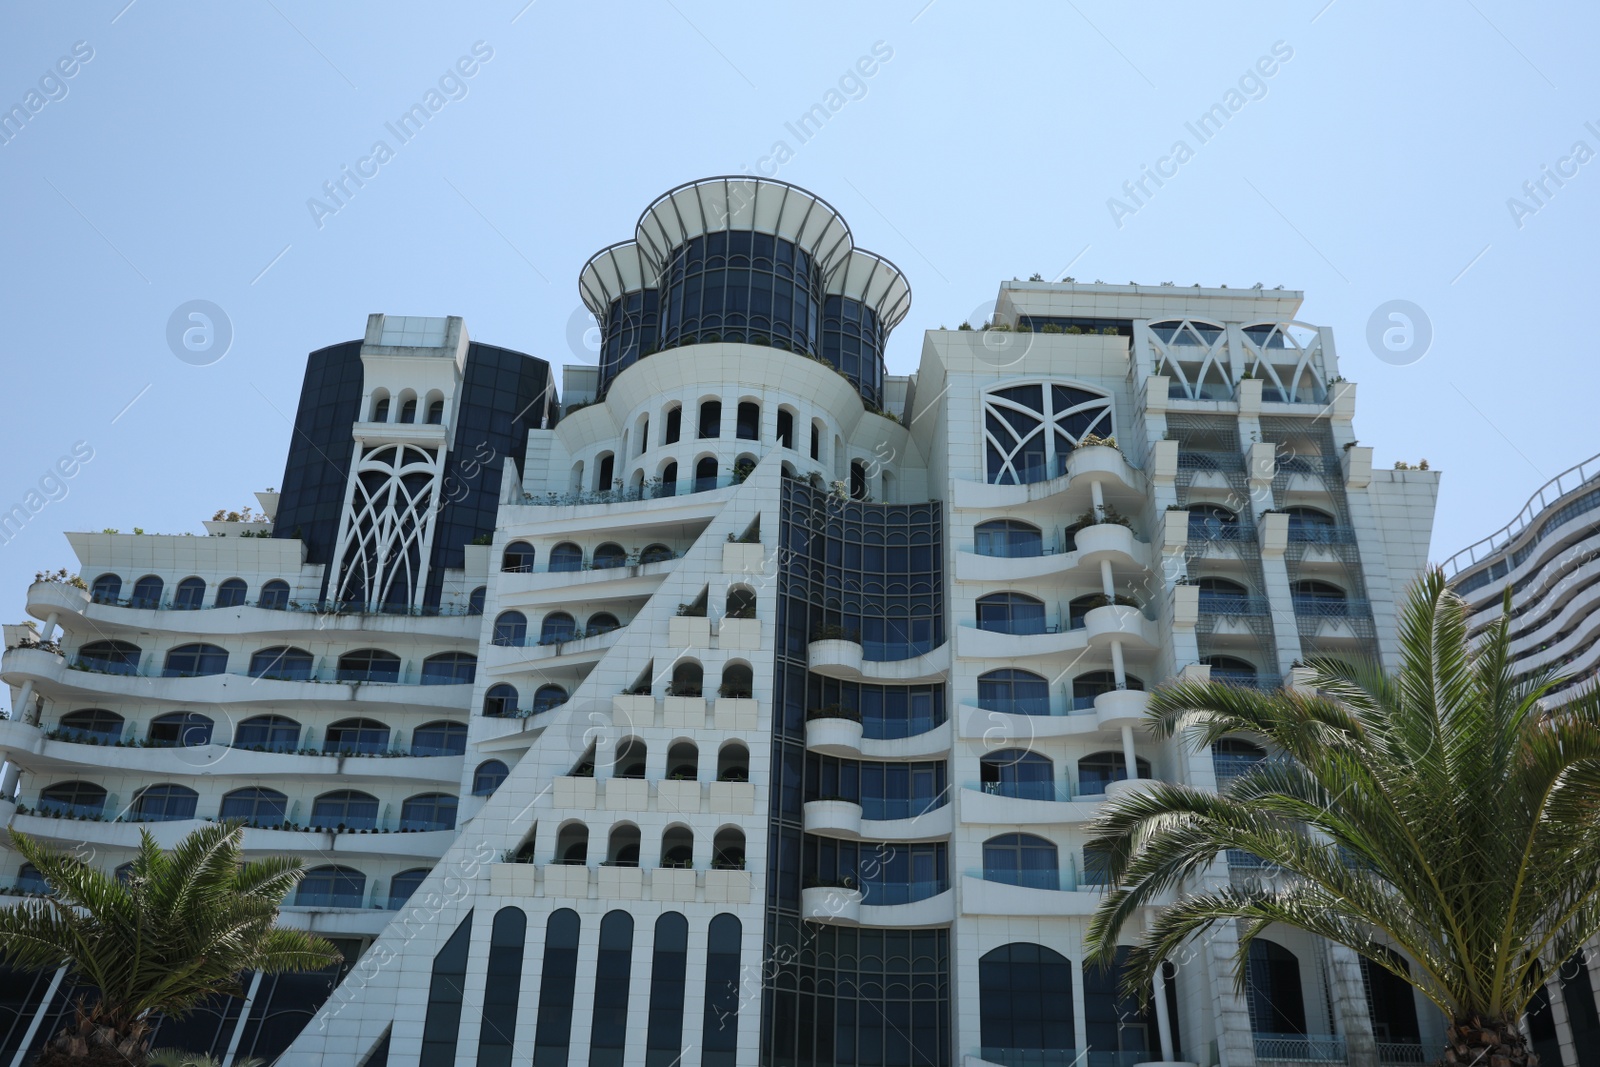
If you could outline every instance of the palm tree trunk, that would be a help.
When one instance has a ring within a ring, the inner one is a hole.
[[[1453,1067],[1537,1067],[1538,1057],[1529,1050],[1521,1030],[1515,1022],[1497,1022],[1473,1016],[1455,1020],[1447,1030],[1445,1055],[1439,1063]]]
[[[148,1025],[141,1020],[116,1019],[100,1011],[98,1004],[87,1005],[81,1000],[74,1006],[74,1019],[53,1037],[34,1062],[34,1067],[137,1067],[147,1062]]]

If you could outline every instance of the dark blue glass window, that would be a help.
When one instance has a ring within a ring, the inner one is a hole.
[[[176,712],[161,715],[152,720],[146,738],[153,745],[185,747],[211,744],[215,722],[207,716],[192,712]]]
[[[609,912],[602,918],[597,959],[589,1067],[622,1067],[628,1026],[628,1005],[634,922],[631,914],[619,910]]]
[[[659,293],[654,289],[643,289],[619,297],[611,302],[607,315],[601,322],[600,371],[600,392],[602,396],[616,376],[639,359],[652,354],[657,348],[659,309]]]
[[[506,546],[503,556],[502,571],[512,573],[528,573],[534,569],[535,559],[535,549],[525,541],[514,541]]]
[[[945,761],[890,762],[844,759],[812,754],[807,759],[806,800],[834,799],[851,801],[862,805],[864,818],[875,820],[909,819],[948,804]]]
[[[567,691],[561,686],[553,684],[546,684],[539,687],[535,693],[531,710],[536,713],[547,711],[566,702],[568,695]]]
[[[592,557],[591,569],[609,569],[625,566],[627,562],[627,553],[621,546],[613,542],[608,542],[600,545],[595,550]]]
[[[976,603],[976,621],[979,629],[1015,635],[1040,634],[1045,632],[1045,607],[1043,602],[1029,595],[1012,592],[1002,592],[979,597]]]
[[[456,1055],[468,965],[473,912],[469,912],[434,958],[418,1067],[457,1067]]]
[[[400,819],[401,830],[424,831],[448,830],[455,828],[458,805],[458,797],[441,793],[418,794],[404,801]]]
[[[379,721],[363,718],[353,718],[338,721],[328,726],[322,748],[325,754],[339,754],[376,755],[388,751],[391,732],[388,726]]]
[[[415,756],[442,756],[461,755],[465,754],[468,729],[465,723],[446,721],[435,721],[418,726],[412,735],[411,754]]]
[[[172,606],[175,610],[197,610],[203,607],[206,586],[203,579],[196,577],[182,579],[176,588]]]
[[[258,606],[265,609],[276,610],[287,610],[289,599],[289,587],[287,583],[278,579],[273,579],[264,584],[259,595]]]
[[[376,829],[380,801],[370,794],[352,790],[342,790],[323,794],[315,799],[309,825],[321,829],[331,829],[342,826],[347,829]]]
[[[541,623],[540,644],[545,645],[560,643],[573,639],[577,631],[575,619],[569,614],[564,612],[554,612],[545,616]]]
[[[1012,833],[999,835],[983,842],[983,876],[985,880],[1038,889],[1056,890],[1060,888],[1058,851],[1055,845],[1047,840],[1031,834]]]
[[[980,783],[983,791],[990,794],[1023,799],[1051,801],[1059,799],[1054,779],[1054,766],[1049,758],[1039,753],[1018,749],[994,752],[984,756],[980,762]]]
[[[518,709],[519,694],[513,686],[505,683],[499,683],[486,690],[482,714],[492,717],[503,717],[515,714]]]
[[[303,649],[287,646],[276,646],[257,651],[252,655],[249,671],[250,677],[289,680],[309,680],[312,676],[314,659],[311,654]]]
[[[675,1067],[683,1051],[682,1043],[686,977],[688,924],[684,916],[675,912],[665,912],[656,921],[654,938],[645,1061],[645,1067]]]
[[[422,665],[421,678],[422,684],[469,684],[475,680],[476,656],[470,653],[456,652],[446,652],[427,657]]]
[[[580,921],[576,912],[563,908],[551,913],[547,923],[535,1036],[533,1067],[567,1067],[571,1039],[572,1019],[577,973]]]
[[[549,560],[549,571],[555,572],[581,571],[583,563],[583,552],[579,546],[571,542],[562,542],[552,548]]]
[[[70,781],[51,785],[40,792],[38,807],[43,811],[63,815],[100,816],[103,812],[108,795],[104,788],[93,783],[81,781]]]
[[[991,950],[979,959],[980,1023],[981,1057],[989,1062],[1044,1067],[1065,1067],[1075,1061],[1075,1026],[1072,991],[1072,964],[1053,949],[1030,943],[1013,943]]]
[[[820,272],[807,253],[782,238],[746,231],[720,231],[693,238],[674,252],[660,282],[660,330],[662,347],[722,341],[767,345],[812,354],[817,354],[822,300]]]
[[[219,585],[215,601],[215,607],[232,607],[244,605],[246,601],[247,587],[243,580],[236,578],[231,578],[226,580]]]
[[[472,792],[476,796],[490,796],[509,775],[509,770],[506,764],[499,760],[492,759],[483,762],[475,769]]]
[[[347,867],[329,865],[312,868],[306,871],[297,889],[294,902],[297,906],[359,908],[364,906],[366,879],[360,871]]]
[[[143,608],[159,608],[164,590],[164,581],[158,576],[148,575],[139,579],[135,584],[134,590],[129,602],[129,606]]]
[[[702,1067],[735,1067],[736,1059],[740,994],[740,962],[742,927],[738,919],[728,913],[714,916],[709,924],[705,988],[705,1009],[702,1039]]]
[[[401,908],[411,898],[430,872],[428,868],[414,868],[397,874],[391,879],[388,900],[388,909],[395,910]]]
[[[99,641],[84,645],[79,651],[76,662],[81,667],[97,672],[124,675],[137,674],[141,650],[137,645],[121,641]]]
[[[336,678],[340,682],[398,682],[401,659],[392,653],[377,649],[364,649],[347,653],[339,657]]]
[[[1016,520],[994,520],[977,525],[975,532],[975,552],[980,555],[1011,558],[1036,557],[1042,555],[1043,547],[1041,530],[1034,525]]]
[[[1128,779],[1126,761],[1123,752],[1106,751],[1094,753],[1078,760],[1079,795],[1096,795],[1104,793],[1106,784]],[[1150,765],[1148,759],[1136,756],[1138,777],[1146,780],[1150,777]]]
[[[1118,689],[1114,673],[1110,671],[1092,671],[1079,675],[1072,680],[1073,710],[1085,710],[1093,708],[1096,698],[1104,693]],[[1143,690],[1144,684],[1139,678],[1125,674],[1126,689],[1137,691]]]
[[[483,615],[486,597],[486,587],[480,586],[473,589],[469,595],[467,610],[467,615]]]
[[[125,723],[124,716],[105,709],[85,709],[64,714],[59,721],[58,734],[65,740],[111,744],[121,739]]]
[[[163,677],[193,677],[220,674],[226,670],[229,652],[218,646],[202,643],[195,643],[176,647],[168,652],[163,672]]]
[[[107,573],[99,576],[93,581],[91,596],[94,603],[112,604],[116,603],[121,593],[122,581],[119,575],[112,573]]]
[[[822,341],[822,358],[824,362],[840,370],[855,386],[863,398],[876,406],[881,404],[884,373],[884,348],[888,334],[873,309],[852,298],[830,295],[825,298],[823,306]]]
[[[1049,683],[1041,676],[1028,671],[1016,669],[1001,669],[983,674],[978,679],[978,706],[983,710],[1026,715],[1050,715]]]
[[[141,789],[135,797],[130,814],[134,821],[179,821],[195,818],[198,795],[193,789],[175,784],[158,784]]]
[[[492,638],[493,645],[509,647],[520,646],[526,643],[527,621],[526,617],[522,612],[513,610],[500,613],[495,620]]]
[[[947,847],[944,842],[904,843],[860,842],[806,835],[803,844],[802,868],[811,884],[825,886],[846,886],[862,891],[864,903],[875,906],[890,906],[904,904],[935,896],[949,889]]]
[[[231,791],[223,797],[219,812],[219,820],[241,820],[251,825],[279,825],[287,820],[288,798],[283,792],[263,787],[248,787]]]
[[[526,915],[519,907],[505,907],[497,910],[493,924],[486,970],[486,981],[477,1059],[478,1067],[511,1067],[526,936]]]
[[[281,715],[263,715],[249,718],[240,722],[235,730],[233,746],[239,748],[273,751],[293,751],[299,747],[301,727],[297,721]]]

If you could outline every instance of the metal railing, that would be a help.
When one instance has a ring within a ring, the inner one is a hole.
[[[1345,1067],[1347,1060],[1345,1038],[1334,1035],[1258,1034],[1254,1035],[1255,1055],[1259,1065],[1265,1061],[1304,1064],[1325,1064]]]
[[[747,476],[723,474],[713,478],[685,477],[675,483],[586,491],[549,492],[541,494],[524,494],[521,504],[533,506],[563,506],[633,502],[694,494],[724,488],[742,483]]]
[[[1516,517],[1502,528],[1445,560],[1442,567],[1447,577],[1452,579],[1463,570],[1496,554],[1510,543],[1544,511],[1558,500],[1600,477],[1600,454],[1581,462],[1556,476],[1534,493]]]
[[[1220,593],[1208,593],[1202,589],[1198,598],[1198,609],[1201,614],[1231,616],[1256,616],[1269,614],[1268,598]]]
[[[1433,1058],[1421,1044],[1405,1042],[1377,1042],[1377,1060],[1386,1067],[1408,1067],[1414,1065],[1420,1066],[1431,1062]]]

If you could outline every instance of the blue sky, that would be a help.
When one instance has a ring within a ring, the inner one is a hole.
[[[1397,4],[1368,0],[1167,6],[1093,1],[982,6],[947,0],[781,6],[692,2],[324,5],[292,0],[215,5],[113,1],[9,8],[0,38],[0,105],[38,108],[0,150],[6,241],[0,297],[9,461],[0,475],[0,505],[22,501],[81,440],[94,454],[0,551],[0,586],[16,603],[35,569],[75,564],[62,530],[202,531],[201,520],[279,482],[306,351],[361,335],[368,312],[464,316],[473,337],[561,363],[588,360],[575,277],[591,252],[630,235],[640,209],[666,188],[701,176],[757,170],[796,182],[839,207],[861,245],[892,258],[912,279],[913,308],[891,343],[891,372],[914,370],[924,329],[955,325],[992,300],[1001,278],[1047,277],[1304,289],[1303,319],[1335,328],[1344,375],[1360,385],[1357,432],[1382,466],[1425,458],[1445,473],[1432,553],[1437,560],[1503,524],[1543,480],[1596,451],[1588,374],[1600,166],[1573,146],[1600,152],[1600,77],[1591,55],[1600,9],[1569,2],[1526,8],[1506,0]],[[1394,298],[1416,303],[1432,322],[1431,350],[1408,366],[1379,361],[1364,341],[1372,311]],[[165,339],[173,310],[197,298],[222,307],[234,334],[226,356],[205,366],[177,359]],[[393,152],[334,214],[307,205],[382,139]],[[1137,206],[1122,189],[1185,140],[1194,154]],[[1244,103],[1204,145],[1185,127],[1236,88]],[[385,129],[433,89],[444,104],[404,145]],[[844,103],[804,144],[787,127],[835,89]],[[1522,189],[1549,168],[1569,174],[1534,201]],[[848,78],[876,46],[881,57],[870,78]]]

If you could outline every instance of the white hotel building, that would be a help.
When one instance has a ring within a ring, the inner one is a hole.
[[[1230,936],[1174,961],[1146,1009],[1116,996],[1117,971],[1084,968],[1081,937],[1102,892],[1086,829],[1105,798],[1157,778],[1211,787],[1269,753],[1244,736],[1199,753],[1144,733],[1144,691],[1179,675],[1277,687],[1307,655],[1395,656],[1395,601],[1425,565],[1438,475],[1374,469],[1352,428],[1356,387],[1339,376],[1331,331],[1297,322],[1298,292],[1014,282],[1001,285],[993,329],[927,330],[914,376],[885,375],[883,345],[910,310],[909,283],[814,195],[781,183],[715,178],[669,191],[581,271],[580,291],[604,333],[600,366],[565,367],[559,396],[543,361],[468,340],[461,320],[371,316],[364,339],[311,353],[283,487],[260,497],[267,523],[209,525],[210,538],[71,534],[84,584],[37,582],[0,665],[16,713],[0,725],[11,826],[88,850],[110,870],[125,862],[141,826],[171,842],[205,819],[245,818],[249,851],[300,853],[312,870],[283,919],[339,939],[349,959],[339,974],[269,978],[160,1035],[158,1042],[295,1064],[670,1067],[999,1064],[1003,1066],[1422,1063],[1441,1031],[1436,1013],[1348,953],[1286,930],[1257,942],[1246,995],[1234,992]],[[56,975],[0,975],[0,1060],[46,1037],[67,995]],[[13,855],[0,876],[25,893],[42,887]],[[1219,858],[1213,878],[1250,877],[1252,856]]]

